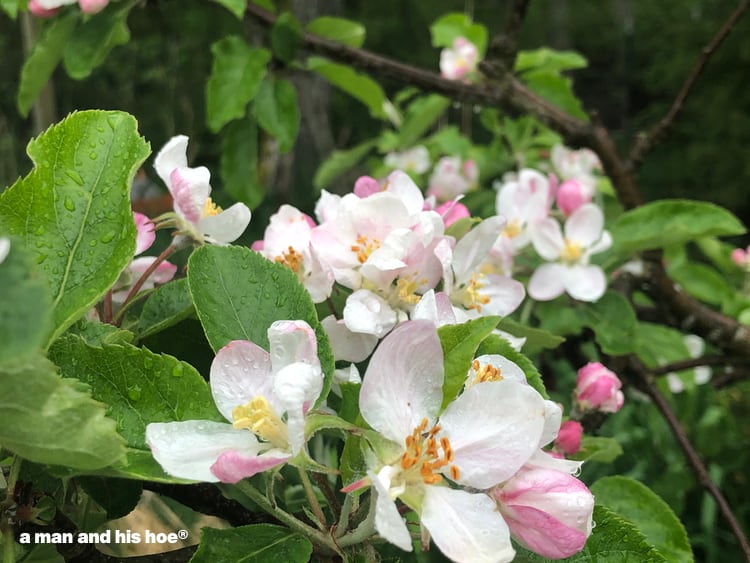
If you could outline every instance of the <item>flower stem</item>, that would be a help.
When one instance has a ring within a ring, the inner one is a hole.
[[[278,507],[252,485],[246,481],[240,481],[236,486],[261,508],[294,531],[306,536],[317,545],[323,554],[328,555],[342,555],[341,552],[330,536],[306,524]]]
[[[318,522],[318,527],[322,530],[327,527],[327,523],[325,515],[319,503],[311,482],[307,474],[303,469],[299,468],[298,470],[303,487],[313,512]]]
[[[11,508],[15,504],[14,495],[22,461],[19,457],[14,457],[7,481],[7,487],[6,498],[0,504],[0,535],[2,535],[3,551],[2,563],[14,563],[15,559],[14,536],[10,521],[5,515],[7,510]]]
[[[344,499],[336,529],[336,538],[341,537],[348,529],[349,523],[349,519],[355,498],[355,494],[347,494]]]
[[[150,276],[157,270],[158,266],[166,260],[172,254],[180,248],[179,246],[172,244],[163,250],[159,256],[152,263],[135,283],[130,290],[125,299],[120,309],[114,319],[115,326],[118,326],[122,320],[123,313],[129,304],[140,290],[143,285]]]

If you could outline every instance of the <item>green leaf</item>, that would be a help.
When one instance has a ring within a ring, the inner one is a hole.
[[[300,46],[302,42],[301,31],[301,26],[298,20],[289,12],[283,12],[276,20],[271,30],[271,45],[276,56],[281,60],[287,63],[293,62],[297,55]]]
[[[115,421],[105,416],[105,406],[94,400],[79,382],[60,378],[54,365],[47,359],[40,356],[21,362],[0,364],[0,431],[0,442],[2,446],[28,460],[45,464],[57,464],[87,470],[97,469],[115,463],[124,453],[124,440],[117,434]]]
[[[357,72],[348,66],[331,62],[321,57],[314,56],[308,58],[307,65],[308,69],[320,75],[333,85],[366,105],[373,117],[386,120],[387,116],[384,110],[384,104],[387,100],[381,85],[366,75]]]
[[[280,264],[269,261],[258,253],[243,247],[229,246],[225,247],[205,246],[196,250],[190,257],[188,268],[188,282],[197,313],[211,347],[217,351],[232,340],[248,340],[268,350],[269,346],[267,330],[275,320],[305,320],[315,331],[318,342],[318,354],[325,379],[323,391],[320,400],[324,399],[330,389],[334,366],[333,354],[325,332],[319,322],[315,308],[306,290],[292,272]]]
[[[323,16],[314,19],[306,25],[306,31],[334,41],[358,48],[362,46],[364,42],[366,34],[365,27],[357,22],[342,18],[327,16]]]
[[[623,453],[622,448],[618,441],[613,438],[603,437],[583,436],[581,442],[581,448],[576,454],[570,457],[574,460],[592,462],[611,463]]]
[[[588,65],[586,58],[574,51],[559,51],[544,47],[534,50],[520,51],[517,56],[514,69],[516,73],[524,73],[532,70],[537,71],[544,71],[554,73],[558,73],[562,71],[584,68]]]
[[[78,27],[65,46],[63,54],[63,61],[65,69],[69,76],[77,80],[83,79],[90,75],[93,69],[102,64],[111,50],[116,46],[126,44],[130,38],[130,34],[126,21],[130,11],[134,7],[134,2],[125,2],[115,7],[101,12],[87,19]]]
[[[135,172],[149,153],[149,145],[138,135],[135,119],[126,113],[110,111],[84,111],[74,113],[29,143],[28,152],[35,165],[33,170],[0,195],[0,222],[11,234],[22,237],[27,248],[33,249],[38,267],[47,278],[53,301],[53,331],[50,342],[93,306],[117,280],[121,272],[132,259],[135,246],[135,230],[130,202],[130,188]]]
[[[150,294],[142,309],[137,327],[138,337],[142,339],[172,326],[194,314],[194,308],[187,283],[187,279],[183,278],[163,285]]]
[[[523,371],[530,386],[537,390],[545,399],[549,398],[543,383],[541,375],[534,364],[523,354],[513,349],[509,342],[503,338],[495,334],[491,334],[482,342],[476,352],[476,356],[488,354],[498,354],[517,364]]]
[[[593,519],[596,524],[591,535],[582,551],[573,556],[559,561],[566,563],[659,563],[668,561],[657,551],[651,546],[644,535],[631,523],[613,512],[604,506],[597,505],[594,509]],[[514,563],[545,563],[549,560],[519,547]]]
[[[690,262],[685,262],[672,267],[668,267],[667,271],[670,277],[684,289],[687,293],[700,300],[715,305],[720,305],[734,297],[735,291],[722,275],[708,265]]]
[[[260,204],[265,195],[265,188],[259,179],[258,160],[258,130],[256,121],[251,115],[244,118],[230,122],[224,131],[221,142],[220,173],[224,184],[224,188],[235,200],[245,203],[249,208],[254,209]]]
[[[574,116],[587,121],[588,117],[582,106],[580,101],[574,93],[571,79],[556,73],[543,71],[532,71],[524,73],[520,79],[534,92],[543,98]]]
[[[223,6],[237,17],[237,19],[242,20],[247,6],[247,0],[212,0]]]
[[[36,99],[62,58],[65,45],[75,29],[78,22],[78,15],[71,11],[58,17],[44,28],[22,68],[17,97],[17,106],[20,114],[24,117],[28,115]]]
[[[467,374],[480,344],[492,331],[497,326],[500,317],[488,316],[473,319],[461,324],[447,325],[438,328],[438,333],[443,351],[444,361],[443,407],[453,401],[465,383]]]
[[[11,359],[23,358],[40,349],[45,342],[51,328],[51,298],[45,281],[34,274],[32,256],[20,243],[19,239],[11,238],[10,252],[0,264],[0,335],[0,364]]]
[[[254,113],[260,126],[278,141],[280,153],[288,152],[294,145],[300,125],[300,117],[296,89],[290,81],[282,79],[267,78],[262,83],[256,95],[254,106]]]
[[[452,47],[454,40],[459,37],[464,37],[473,43],[477,48],[480,58],[483,58],[487,45],[487,29],[482,25],[473,23],[471,18],[467,14],[460,12],[446,14],[435,21],[430,27],[432,42],[433,47]]]
[[[117,421],[118,430],[126,440],[129,447],[150,452],[145,440],[145,429],[148,423],[190,420],[225,420],[217,411],[206,382],[192,366],[171,356],[156,354],[146,349],[127,345],[104,345],[100,347],[91,346],[78,336],[66,335],[57,340],[50,349],[50,358],[58,365],[63,376],[80,380],[90,386],[93,397],[107,404],[109,416]]]
[[[194,556],[190,559],[190,563],[214,563],[218,561],[232,561],[238,563],[277,563],[281,561],[291,563],[307,563],[312,553],[312,544],[307,538],[285,527],[268,524],[257,524],[220,530],[206,527],[201,530],[201,539],[199,547]]]
[[[680,521],[668,505],[650,489],[638,481],[622,476],[601,477],[590,489],[596,497],[597,503],[605,506],[634,525],[659,552],[668,561],[688,563],[693,561],[693,555],[686,532]]]
[[[226,124],[245,115],[247,105],[255,96],[266,73],[266,66],[272,57],[267,49],[249,47],[244,39],[238,36],[228,36],[214,43],[211,48],[213,55],[212,71],[206,86],[206,118],[210,131],[217,132]]]
[[[143,490],[142,483],[131,480],[107,478],[94,476],[81,476],[76,479],[76,483],[100,506],[104,509],[108,520],[117,519],[128,515],[137,505]]]
[[[404,120],[398,135],[398,148],[411,148],[445,112],[450,106],[450,100],[442,96],[436,94],[432,94],[427,96],[418,98],[409,105],[405,113]]]
[[[642,206],[623,214],[611,225],[610,230],[614,243],[614,250],[623,253],[632,253],[650,249],[685,243],[705,236],[728,236],[744,234],[746,230],[740,221],[728,211],[711,203],[686,200],[660,200]]]
[[[689,352],[684,339],[684,335],[681,331],[658,324],[639,322],[636,332],[636,341],[634,349],[639,358],[650,368],[655,368],[661,365],[689,358]]]
[[[85,318],[76,322],[68,329],[67,333],[78,335],[89,344],[95,346],[100,346],[106,344],[130,344],[133,340],[133,333],[127,330],[123,330],[110,324],[96,321],[91,321]]]
[[[342,174],[352,168],[370,152],[376,144],[376,140],[371,140],[360,144],[348,150],[335,150],[331,154],[320,166],[316,172],[313,181],[314,187],[319,190],[329,187],[332,182]]]
[[[527,338],[524,347],[525,350],[554,349],[566,340],[562,337],[547,331],[525,325],[506,317],[501,320],[497,327],[499,329],[520,338]]]
[[[593,329],[597,342],[605,353],[615,355],[623,355],[633,351],[636,337],[637,319],[634,311],[625,297],[616,291],[608,291],[596,303],[584,303],[582,309],[582,322]]]
[[[3,10],[11,19],[15,21],[17,17],[20,3],[21,5],[21,0],[0,0],[0,6]]]

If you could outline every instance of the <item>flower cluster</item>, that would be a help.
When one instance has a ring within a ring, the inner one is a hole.
[[[459,37],[455,39],[451,48],[442,49],[440,56],[440,68],[442,76],[447,79],[454,80],[464,80],[471,76],[476,70],[479,60],[479,54],[476,46],[466,38]]]

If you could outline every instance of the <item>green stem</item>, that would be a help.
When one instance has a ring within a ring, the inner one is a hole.
[[[0,532],[3,538],[3,563],[15,563],[14,536],[10,521],[6,519],[5,512],[15,504],[14,494],[22,462],[20,458],[14,456],[7,481],[7,489],[6,498],[0,504]]]
[[[376,531],[375,523],[376,505],[377,504],[373,494],[371,494],[369,511],[365,519],[352,531],[340,538],[337,542],[340,547],[345,547],[361,543],[371,537]]]
[[[240,481],[236,486],[254,502],[261,508],[294,531],[306,536],[318,546],[325,555],[342,555],[339,549],[330,536],[306,524],[278,507],[252,485],[246,481]]]
[[[14,537],[11,529],[2,526],[3,548],[3,563],[15,563]]]
[[[313,512],[318,522],[318,527],[322,530],[326,529],[327,523],[325,515],[319,503],[311,482],[307,474],[303,469],[299,468],[298,470],[303,487]]]

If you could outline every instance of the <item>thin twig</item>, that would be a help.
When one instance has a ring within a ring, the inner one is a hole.
[[[742,0],[721,27],[709,43],[705,46],[665,116],[648,132],[639,134],[630,152],[629,161],[633,168],[637,167],[643,160],[645,156],[658,142],[662,140],[684,108],[685,102],[709,60],[730,33],[747,8],[750,0]]]
[[[638,378],[638,385],[641,390],[648,394],[666,422],[687,460],[702,487],[712,496],[736,539],[747,561],[750,562],[750,545],[739,523],[722,493],[711,478],[707,468],[693,446],[668,402],[659,391],[652,378],[648,376],[646,367],[635,357],[630,357],[630,367]]]
[[[728,356],[720,356],[707,356],[696,358],[692,358],[675,362],[654,368],[649,370],[650,376],[659,376],[678,371],[704,366],[731,366],[735,364],[746,364],[750,363],[750,358],[746,357]]]

